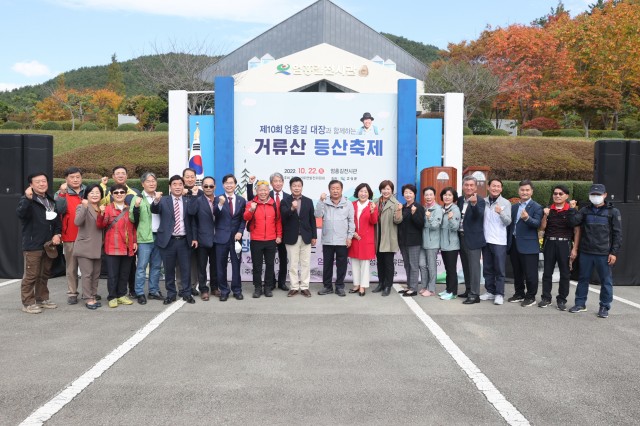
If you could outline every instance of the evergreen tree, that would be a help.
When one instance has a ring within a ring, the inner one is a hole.
[[[111,63],[108,67],[107,74],[107,88],[121,96],[125,96],[126,92],[125,87],[122,70],[120,65],[117,61],[116,54],[114,53],[111,58]]]

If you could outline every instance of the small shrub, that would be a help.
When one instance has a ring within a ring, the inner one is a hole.
[[[580,130],[576,129],[561,129],[559,135],[561,137],[584,137],[584,135]]]
[[[560,126],[556,120],[550,118],[542,117],[538,117],[529,121],[528,121],[522,125],[522,129],[537,129],[541,131],[550,130],[559,130]]]
[[[542,136],[547,137],[556,137],[560,136],[560,130],[545,130],[547,131],[542,131]]]
[[[60,124],[56,122],[52,121],[47,121],[49,122],[46,122],[42,125],[41,130],[63,130],[63,126]]]
[[[539,130],[534,128],[529,128],[531,129],[528,129],[523,132],[523,136],[538,137],[543,136],[543,132]]]
[[[89,131],[96,131],[100,130],[98,126],[94,123],[90,122],[85,122],[87,123],[83,123],[78,129],[78,130]]]
[[[13,130],[22,129],[22,126],[23,127],[21,123],[14,121],[6,121],[2,126],[3,129],[11,129]]]
[[[590,128],[589,133],[589,137],[592,138],[597,138],[601,137],[602,133],[605,130],[597,130],[599,129],[591,130]]]
[[[625,137],[631,138],[632,137],[639,137],[634,135],[640,134],[640,121],[632,118],[624,118],[619,125],[619,129],[623,130],[625,134]]]
[[[510,134],[509,132],[503,129],[493,129],[490,133],[490,135],[495,136],[509,136]]]
[[[70,120],[66,120],[68,121],[63,121],[59,123],[62,125],[63,130],[67,131],[71,131],[72,129],[76,130],[81,123],[80,122],[76,120],[75,123]]]
[[[161,131],[165,132],[168,131],[168,123],[160,123],[155,126],[154,131]]]
[[[489,135],[495,128],[489,119],[482,118],[473,118],[469,120],[468,126],[472,129],[474,135]]]
[[[473,132],[471,128],[465,126],[464,128],[463,126],[463,135],[473,135]]]
[[[138,128],[136,124],[130,123],[126,123],[122,124],[117,127],[117,131],[138,131]]]
[[[599,136],[599,137],[606,138],[615,138],[620,139],[624,138],[624,136],[623,132],[614,130],[603,130]],[[590,131],[590,135],[591,137],[591,133]]]

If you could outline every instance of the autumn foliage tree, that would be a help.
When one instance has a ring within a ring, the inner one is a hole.
[[[597,115],[601,111],[614,111],[619,109],[621,97],[620,93],[614,90],[604,88],[595,86],[589,86],[585,87],[576,87],[565,91],[560,94],[558,98],[558,103],[561,108],[576,111],[581,117],[586,137],[589,137],[589,127],[591,122]]]

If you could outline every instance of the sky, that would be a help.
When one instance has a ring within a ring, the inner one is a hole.
[[[312,4],[315,0],[20,0],[0,0],[0,38],[2,47],[0,51],[0,91],[44,82],[61,73],[82,67],[108,64],[115,52],[119,61],[125,61],[142,55],[168,51],[170,45],[194,47],[205,46],[206,52],[215,55],[229,53],[285,19]],[[545,15],[558,4],[558,0],[367,0],[332,0],[339,6],[375,30],[401,36],[411,40],[446,48],[448,43],[476,39],[489,24],[492,28],[518,24],[528,24],[535,19]],[[562,0],[572,16],[585,11],[593,0]]]

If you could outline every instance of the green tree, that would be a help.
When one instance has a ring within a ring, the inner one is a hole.
[[[125,87],[122,70],[120,65],[117,61],[116,54],[114,53],[111,58],[111,63],[108,67],[107,72],[107,89],[112,91],[121,96],[125,96],[126,92]]]
[[[147,96],[139,95],[131,98],[125,99],[121,107],[121,111],[126,114],[134,115],[139,121],[138,126],[146,130],[153,130],[156,124],[161,121],[161,117],[165,114],[168,107],[167,103],[161,98],[157,96]]]

